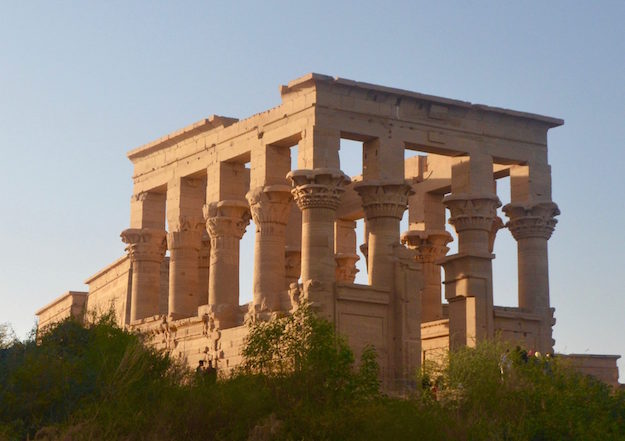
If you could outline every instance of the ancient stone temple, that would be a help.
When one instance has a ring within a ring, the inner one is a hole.
[[[70,292],[38,311],[40,327],[65,316],[113,308],[121,325],[148,333],[152,343],[197,367],[199,360],[210,360],[224,373],[241,362],[240,349],[247,332],[246,320],[269,320],[273,315],[288,313],[304,298],[345,337],[358,355],[367,343],[376,346],[385,386],[411,378],[423,362],[449,349],[501,336],[543,353],[553,353],[554,309],[550,303],[548,269],[548,243],[560,213],[551,196],[551,175],[547,152],[547,132],[563,124],[562,120],[310,73],[280,88],[282,104],[244,120],[215,115],[129,152],[134,169],[129,228],[120,233],[128,253],[88,279],[89,293]],[[510,232],[518,244],[518,307],[499,307],[494,304],[492,265],[497,235]],[[239,283],[240,241],[245,234],[254,236],[253,300],[241,305]],[[578,365],[611,383],[617,383],[616,356],[585,356],[578,356]],[[355,141],[352,155],[362,161],[362,172],[354,177],[342,172],[339,153],[342,139]],[[510,179],[510,202],[503,207],[506,219],[498,217],[497,179]],[[365,260],[368,284],[354,284],[359,251]],[[407,215],[409,228],[401,232],[400,222]],[[457,252],[449,254],[450,241],[457,240]],[[364,234],[357,235],[356,223],[364,222]],[[245,230],[251,219],[256,228]]]

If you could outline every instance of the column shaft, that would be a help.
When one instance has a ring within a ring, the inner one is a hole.
[[[519,307],[539,315],[541,319],[541,328],[539,332],[537,350],[547,353],[552,352],[554,343],[552,337],[553,311],[550,307],[548,265],[548,241],[552,234],[557,222],[555,218],[560,212],[556,204],[550,201],[532,203],[512,203],[505,206],[503,210],[510,220],[506,225],[517,242],[518,268],[518,285]]]
[[[226,200],[205,205],[204,210],[207,229],[211,238],[210,272],[209,283],[209,310],[213,313],[215,320],[221,329],[239,325],[239,247],[241,239],[249,222],[250,216],[247,202],[236,200]]]
[[[367,247],[367,260],[369,284],[376,287],[385,288],[392,288],[394,282],[395,248],[399,243],[399,225],[408,202],[408,196],[413,193],[410,187],[402,181],[394,182],[380,182],[372,180],[357,183],[354,187],[361,197],[367,225],[368,236]]]
[[[204,305],[208,304],[208,290],[210,270],[210,237],[205,230],[202,235],[202,241],[198,256],[198,279],[199,305]]]
[[[518,257],[519,307],[534,311],[547,309],[550,307],[549,292],[548,259],[548,247],[547,240],[543,238],[533,237],[527,237],[529,238],[519,239],[517,253]]]
[[[334,320],[334,293],[335,271],[334,240],[334,225],[336,213],[343,190],[344,185],[351,181],[341,170],[320,168],[312,170],[298,170],[290,172],[287,176],[292,181],[294,199],[302,213],[301,277],[304,287],[304,295],[314,306],[318,308],[321,315],[330,320]]]
[[[301,277],[303,281],[312,280],[329,283],[333,283],[335,275],[334,242],[334,222],[335,210],[323,207],[303,210],[302,215],[302,260]]]
[[[169,288],[169,315],[175,319],[194,316],[200,303],[199,282],[199,250],[202,232],[200,228],[204,224],[197,220],[193,220],[193,225],[189,224],[178,231],[173,231],[168,234],[168,242],[170,253]]]
[[[400,219],[388,217],[379,217],[381,218],[369,219],[368,263],[368,276],[370,285],[378,287],[391,287],[393,282],[394,253],[393,249],[395,245],[399,243],[399,227]]]
[[[166,249],[165,230],[146,228],[131,228],[123,231],[121,235],[123,241],[128,244],[127,248],[132,262],[132,280],[130,314],[130,322],[159,314],[160,276],[160,268]]]
[[[290,202],[292,198],[289,185],[270,185],[258,187],[247,194],[247,198],[250,204],[250,208],[256,227],[254,258],[253,289],[253,301],[254,313],[274,312],[289,304],[287,292],[284,287],[285,271],[286,226],[290,213]]]

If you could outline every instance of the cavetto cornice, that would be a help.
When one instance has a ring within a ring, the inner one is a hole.
[[[426,102],[440,104],[438,105],[455,107],[527,119],[543,123],[549,128],[557,127],[565,124],[562,119],[531,113],[496,107],[465,101],[452,99],[384,86],[316,73],[310,73],[279,87],[283,100],[290,94],[295,93],[307,88],[314,87],[321,84],[349,89],[356,89],[388,95],[394,96],[398,98],[404,97]]]

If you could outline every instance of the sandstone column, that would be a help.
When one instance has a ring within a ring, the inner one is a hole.
[[[209,284],[209,310],[213,313],[217,327],[222,329],[238,325],[239,303],[239,249],[240,241],[250,220],[249,209],[247,203],[237,200],[225,200],[218,202],[214,202],[204,206],[204,214],[206,221],[206,226],[211,239],[210,275]]]
[[[557,222],[555,218],[560,212],[557,205],[551,201],[550,170],[548,164],[542,167],[531,164],[532,166],[516,166],[511,169],[511,178],[512,202],[502,208],[509,220],[506,225],[517,242],[518,268],[518,290],[519,308],[538,314],[541,318],[541,329],[536,349],[545,353],[553,352],[554,341],[552,339],[551,327],[554,323],[553,311],[550,306],[548,264],[548,243]]]
[[[285,254],[286,238],[285,231],[290,212],[290,203],[292,198],[289,185],[268,185],[263,187],[258,187],[247,194],[252,216],[256,226],[254,257],[253,291],[254,291],[253,305],[255,313],[267,313],[281,310],[283,305],[288,304],[288,296],[284,286],[285,282]]]
[[[287,176],[291,181],[294,187],[292,191],[295,201],[302,212],[301,276],[304,287],[304,295],[320,312],[326,319],[334,320],[334,308],[333,287],[335,279],[334,240],[334,224],[336,212],[343,192],[343,186],[350,182],[350,178],[337,169],[330,169],[319,168],[312,170],[297,170],[290,172]]]
[[[121,234],[122,241],[128,245],[126,249],[131,259],[132,277],[130,316],[130,322],[166,312],[159,309],[161,264],[166,250],[165,214],[166,196],[163,192],[149,191],[133,195],[131,199],[130,216],[130,228],[125,230]]]
[[[202,212],[205,196],[205,186],[202,180],[187,178],[175,178],[169,182],[167,191],[168,245],[170,253],[169,282],[168,315],[174,319],[189,317],[197,315],[197,309],[201,301],[199,289],[199,252],[204,224]]]
[[[373,180],[356,183],[354,187],[361,197],[368,231],[368,251],[367,255],[369,284],[375,287],[386,288],[392,288],[394,276],[394,266],[395,262],[394,249],[400,243],[399,226],[403,214],[407,207],[408,197],[411,192],[410,186],[401,181],[383,183]]]
[[[209,287],[208,302],[208,311],[214,320],[217,327],[223,329],[241,324],[242,315],[239,306],[239,251],[240,241],[250,220],[249,206],[244,196],[249,190],[250,172],[242,162],[223,162],[216,159],[207,167],[206,204],[203,212],[207,230],[211,238]]]
[[[439,260],[443,258],[449,250],[446,245],[453,240],[451,235],[445,229],[445,207],[442,201],[443,197],[441,194],[424,192],[418,184],[413,186],[415,193],[409,200],[409,215],[410,229],[402,235],[402,243],[415,251],[416,261],[422,264],[424,291],[423,289],[421,317],[424,322],[438,320],[443,318],[443,313],[441,297],[441,268]]]
[[[438,320],[443,318],[441,295],[441,270],[440,265],[436,263],[448,253],[449,249],[446,245],[453,240],[450,234],[444,230],[410,230],[402,234],[401,241],[409,248],[415,251],[415,258],[416,262],[421,263],[423,270],[423,281],[424,287],[422,295],[421,314],[421,318],[423,322]]]
[[[150,228],[132,228],[124,230],[121,234],[122,240],[128,245],[126,249],[129,253],[132,264],[132,281],[130,315],[130,322],[159,314],[160,272],[161,265],[166,249],[165,230]]]
[[[168,315],[174,319],[189,317],[197,315],[197,309],[201,302],[199,288],[199,251],[201,244],[201,238],[205,223],[199,218],[180,217],[175,222],[169,221],[170,230],[167,235],[168,248],[170,252]]]
[[[301,244],[302,234],[301,230],[302,224],[302,214],[297,204],[291,203],[288,223],[286,227],[285,266],[285,286],[288,292],[292,283],[298,284],[301,274]],[[290,308],[290,299],[289,303],[284,305],[286,309]]]
[[[356,252],[357,241],[355,232],[356,222],[349,220],[340,219],[335,222],[335,249],[336,271],[336,282],[354,283],[355,277],[359,270],[356,267],[356,262],[360,259]]]
[[[496,210],[501,204],[495,192],[492,156],[474,154],[470,158],[459,158],[452,167],[452,193],[442,200],[452,213],[448,223],[454,226],[458,236],[458,254],[446,257],[443,262],[445,270],[445,295],[449,303],[449,314],[450,344],[452,348],[463,345],[474,346],[477,342],[494,336],[493,298],[492,281],[492,260],[494,256],[490,253],[493,232],[497,230],[492,227],[498,222]]]
[[[199,305],[208,305],[208,290],[210,271],[210,236],[205,228],[202,234],[201,244],[198,257],[198,276],[199,280],[198,284],[199,300]]]
[[[287,225],[290,219],[292,204],[291,186],[285,178],[291,167],[291,148],[281,145],[266,144],[260,139],[251,149],[250,191],[246,195],[256,227],[255,235],[253,289],[253,299],[248,312],[256,317],[267,318],[273,312],[290,309],[290,302],[288,294],[288,286],[285,288],[286,268]]]

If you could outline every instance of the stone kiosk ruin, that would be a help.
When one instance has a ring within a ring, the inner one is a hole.
[[[373,344],[377,350],[384,385],[389,389],[412,377],[424,360],[439,357],[442,351],[500,336],[542,353],[553,353],[554,310],[549,300],[548,245],[560,212],[551,197],[550,166],[547,159],[547,131],[564,123],[560,119],[475,104],[311,73],[280,88],[282,104],[243,120],[219,116],[208,118],[128,153],[134,167],[134,189],[130,205],[130,227],[120,234],[128,253],[87,280],[89,293],[70,292],[38,311],[40,328],[64,316],[114,309],[120,325],[146,332],[155,346],[169,351],[195,367],[200,360],[210,360],[224,373],[241,363],[240,349],[247,332],[246,320],[263,320],[291,311],[304,298],[348,340],[357,356],[365,345]],[[494,306],[492,264],[496,236],[509,230],[518,245],[518,307]],[[239,305],[239,245],[244,234],[254,235],[253,301]],[[612,384],[618,384],[617,356],[583,355],[573,359],[578,366]],[[341,169],[339,154],[342,138],[359,142],[351,154],[362,158],[362,174],[349,177]],[[510,203],[502,208],[508,220],[498,217],[497,179],[510,176]],[[366,259],[368,284],[354,284],[359,248]],[[457,254],[448,254],[452,234],[445,230],[446,212],[457,237]],[[400,232],[400,222],[407,209],[410,229]],[[357,238],[355,222],[363,219],[365,236]],[[291,169],[291,156],[297,154],[297,169]],[[257,228],[245,231],[251,218]]]

